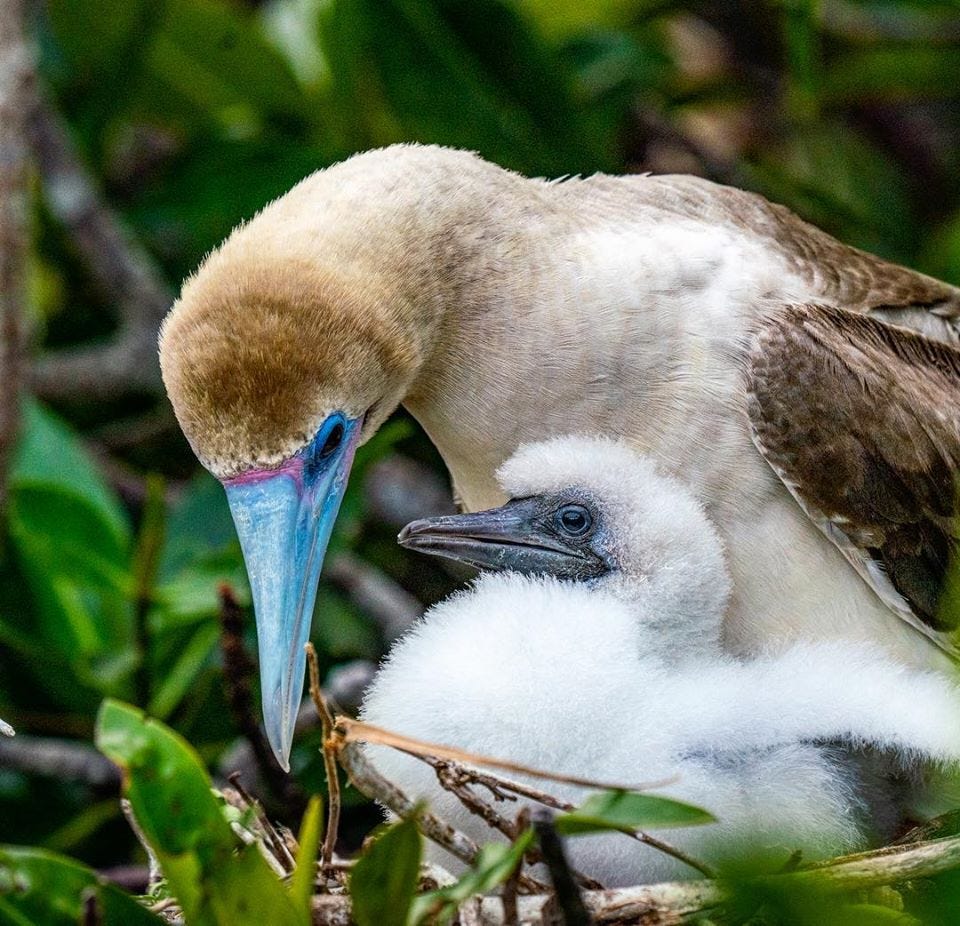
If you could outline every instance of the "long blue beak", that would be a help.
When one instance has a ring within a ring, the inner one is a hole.
[[[309,636],[322,563],[345,490],[362,422],[337,414],[329,417],[309,446],[275,470],[249,472],[225,482],[226,493],[243,552],[251,588],[257,628],[261,674],[262,703],[266,733],[274,754],[287,772],[295,724],[302,696],[306,664],[304,648]]]

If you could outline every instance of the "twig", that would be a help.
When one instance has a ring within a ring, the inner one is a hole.
[[[345,743],[352,742],[365,742],[388,746],[420,755],[430,755],[455,761],[497,768],[520,774],[561,783],[602,790],[644,791],[664,787],[677,781],[676,776],[652,782],[630,785],[603,781],[551,772],[488,756],[481,755],[458,749],[405,736],[360,720],[338,716],[335,728],[338,739]]]
[[[283,772],[269,748],[255,715],[252,686],[256,668],[243,643],[243,612],[231,587],[225,583],[219,587],[220,608],[219,617],[221,630],[220,643],[228,699],[234,719],[241,733],[249,744],[260,775],[276,796],[286,805],[305,806],[305,799]]]
[[[120,865],[98,870],[98,876],[122,888],[127,892],[142,895],[149,889],[149,870],[147,866],[141,865]]]
[[[341,798],[336,754],[337,748],[333,737],[334,719],[324,699],[319,680],[318,658],[312,643],[307,642],[306,649],[309,672],[309,688],[311,696],[321,721],[323,742],[322,751],[327,781],[328,799],[328,814],[327,825],[321,852],[321,865],[325,870],[332,861],[338,832],[341,806]]]
[[[26,37],[24,0],[0,0],[0,162],[0,511],[5,510],[7,491],[6,472],[18,429],[23,360],[23,322],[26,291],[26,265],[29,237],[29,198],[28,194],[29,150],[26,133],[26,113],[35,82],[33,56]]]
[[[242,784],[239,773],[234,773],[229,776],[229,780],[244,803],[253,812],[256,817],[262,836],[270,848],[271,852],[285,872],[289,874],[295,869],[295,859],[286,842],[268,818],[260,802],[247,791]]]
[[[82,899],[82,926],[100,926],[103,922],[102,912],[98,900],[98,896],[95,890],[88,888],[84,893]]]
[[[121,811],[137,840],[147,855],[148,865],[148,893],[157,886],[163,877],[157,856],[147,839],[133,812],[132,805],[128,798],[121,798]]]
[[[338,749],[337,756],[354,786],[366,796],[377,801],[400,817],[411,817],[416,805],[401,791],[380,775],[367,760],[362,751],[355,744],[345,743]],[[431,813],[421,811],[418,820],[424,834],[467,865],[472,865],[476,860],[479,850],[474,842]]]
[[[517,866],[503,885],[501,893],[503,904],[503,910],[505,926],[519,926],[517,903],[521,866]],[[517,813],[514,823],[513,839],[518,838],[530,825],[530,807],[522,804]]]
[[[554,825],[552,811],[546,808],[537,808],[532,812],[531,820],[538,839],[543,859],[549,873],[557,901],[565,926],[590,926],[591,921],[568,863],[561,840]]]
[[[173,298],[153,260],[123,228],[115,213],[104,203],[89,174],[78,157],[64,125],[46,102],[36,97],[29,109],[28,131],[44,183],[43,188],[48,207],[65,230],[92,277],[110,303],[119,307],[121,325],[113,339],[104,345],[63,350],[40,361],[34,369],[33,384],[40,394],[50,398],[71,398],[79,394],[91,399],[106,399],[135,390],[157,395],[162,389],[156,353],[156,332]]]
[[[394,733],[364,722],[338,716],[336,732],[346,740],[357,740],[390,746],[432,764],[439,757],[452,761],[474,763],[512,770],[520,773],[582,786],[610,790],[625,790],[638,791],[661,787],[676,781],[676,777],[633,787],[600,782],[552,773],[415,739]],[[569,811],[577,809],[574,804],[495,776],[477,775],[461,766],[461,771],[492,790],[496,797],[498,790],[514,790],[554,809]],[[672,857],[708,877],[713,877],[713,869],[673,846],[642,831],[623,828],[618,831]]]
[[[433,767],[441,787],[455,795],[467,810],[484,820],[488,826],[500,832],[512,841],[519,835],[516,828],[516,822],[507,819],[497,812],[495,808],[472,791],[470,785],[476,783],[488,788],[497,799],[516,801],[515,796],[502,794],[498,782],[491,776],[481,776],[484,781],[478,781],[472,770],[450,760],[408,753]],[[603,885],[591,878],[577,871],[572,871],[579,885],[587,888],[597,890],[603,889]],[[543,861],[540,852],[533,847],[524,854],[528,864],[534,865]]]

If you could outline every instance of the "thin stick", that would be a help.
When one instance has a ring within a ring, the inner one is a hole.
[[[400,817],[406,819],[414,815],[415,805],[404,793],[376,771],[355,743],[344,743],[338,748],[337,757],[355,787],[366,796],[378,802]],[[479,850],[474,842],[442,820],[429,812],[419,811],[418,824],[422,833],[470,867],[476,860]]]
[[[517,899],[521,866],[517,866],[504,884],[501,893],[503,904],[503,913],[505,926],[519,926]],[[518,838],[530,825],[530,807],[522,804],[518,811],[514,823],[514,839]]]
[[[265,813],[260,802],[245,789],[241,782],[239,772],[234,772],[229,775],[228,779],[248,807],[253,810],[261,829],[263,835],[281,866],[289,874],[295,869],[295,860],[286,842],[280,835]]]
[[[29,178],[30,157],[26,120],[36,80],[34,57],[27,33],[27,6],[25,0],[4,0],[0,5],[0,184],[0,510],[5,509],[7,497],[7,471],[17,437],[24,362],[24,321],[27,296],[27,273],[30,211]]]
[[[677,776],[653,782],[630,785],[609,782],[551,772],[496,758],[482,755],[398,734],[369,723],[351,718],[340,716],[336,718],[336,734],[344,742],[364,742],[388,746],[419,755],[428,755],[455,761],[482,765],[555,782],[602,790],[633,791],[644,791],[663,787],[676,782]]]
[[[515,821],[508,820],[498,813],[494,807],[474,793],[470,788],[471,783],[476,783],[471,770],[453,761],[425,756],[417,756],[433,768],[442,787],[458,798],[467,810],[484,820],[488,826],[499,831],[511,841],[519,836]],[[604,886],[592,878],[573,870],[574,876],[582,887],[594,890],[602,890]],[[528,864],[534,865],[543,861],[541,854],[535,847],[524,853]]]
[[[361,721],[338,717],[336,730],[338,734],[346,727],[345,740],[372,742],[390,746],[432,765],[438,756],[449,761],[467,761],[515,771],[561,782],[613,790],[640,790],[654,788],[676,781],[676,777],[637,788],[603,783],[585,779],[559,775],[500,760],[410,738]],[[551,808],[568,812],[576,809],[576,805],[547,794],[493,776],[477,774],[477,781],[492,789],[495,795],[499,789],[516,791]],[[624,828],[616,830],[676,859],[707,877],[713,877],[713,869],[679,849],[643,831]],[[475,776],[471,770],[460,767],[464,775]]]
[[[584,903],[568,863],[562,841],[554,825],[552,811],[546,808],[537,808],[531,815],[532,823],[539,842],[543,858],[549,872],[555,895],[565,926],[591,926],[591,920]]]
[[[320,686],[318,658],[312,643],[308,642],[305,646],[309,670],[309,688],[311,697],[321,721],[323,742],[322,750],[328,790],[328,811],[327,824],[321,851],[321,866],[325,869],[331,864],[338,832],[341,807],[341,796],[337,765],[337,746],[334,740],[334,718],[325,700]]]

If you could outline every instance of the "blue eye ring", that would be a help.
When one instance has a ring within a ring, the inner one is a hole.
[[[337,419],[331,428],[317,452],[318,459],[325,459],[329,457],[339,448],[343,441],[346,431],[343,420]]]
[[[581,537],[587,534],[593,526],[593,517],[589,509],[582,505],[574,504],[567,504],[558,509],[554,517],[554,521],[558,529],[568,536]]]

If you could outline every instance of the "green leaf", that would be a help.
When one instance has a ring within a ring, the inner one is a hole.
[[[214,0],[166,0],[163,20],[157,31],[148,59],[150,69],[201,109],[216,113],[235,129],[246,123],[254,127],[260,113],[306,119],[309,115],[309,103],[282,54],[266,39],[256,19]]]
[[[158,722],[147,718],[138,709],[107,699],[98,715],[96,739],[98,747],[124,770],[125,793],[147,841],[157,855],[162,870],[190,926],[232,926],[249,923],[270,923],[274,926],[304,926],[308,921],[297,912],[287,891],[268,866],[256,845],[242,845],[231,829],[211,788],[211,782],[198,756],[181,737]]]
[[[61,654],[79,680],[102,694],[125,694],[124,684],[136,663],[130,603],[132,587],[128,556],[110,525],[103,519],[101,510],[72,489],[56,484],[30,482],[22,477],[12,486],[9,509],[10,533],[19,568],[30,591],[35,609],[30,633],[42,641],[48,651]]]
[[[313,796],[308,804],[299,833],[299,849],[290,889],[294,905],[309,916],[311,901],[314,891],[318,850],[323,831],[323,800],[318,796]]]
[[[212,551],[221,551],[230,546],[237,546],[235,530],[223,485],[205,470],[192,479],[180,497],[168,510],[165,540],[158,571],[163,579],[172,579],[200,556],[209,556]]]
[[[476,894],[488,893],[506,881],[516,869],[533,840],[534,835],[532,829],[528,829],[511,844],[503,843],[490,843],[482,846],[475,864],[454,884],[422,895],[415,899],[410,919],[411,924],[429,923],[433,926],[441,926],[451,921],[461,903]]]
[[[199,674],[203,671],[216,647],[219,634],[217,623],[209,621],[199,625],[187,643],[180,649],[174,662],[167,666],[162,676],[155,680],[153,693],[148,708],[151,715],[165,719],[178,707],[193,687]]]
[[[96,511],[98,517],[113,535],[118,546],[126,550],[131,542],[132,533],[129,521],[118,499],[108,485],[80,438],[56,416],[31,399],[24,401],[21,433],[11,466],[10,481],[13,488],[23,481],[58,486],[79,496]]]
[[[590,796],[574,811],[556,816],[556,830],[563,835],[575,835],[612,830],[636,830],[644,828],[661,828],[699,825],[716,822],[714,817],[707,811],[689,804],[658,796],[626,791],[604,791]]]
[[[406,926],[417,886],[422,849],[422,841],[415,819],[407,819],[385,828],[354,866],[349,881],[353,918],[358,926]]]
[[[86,897],[93,896],[100,915],[98,922],[106,926],[160,926],[163,921],[119,889],[102,881],[92,870],[74,861],[43,850],[6,846],[0,846],[0,923],[52,926],[74,926],[83,921],[83,906]]]

